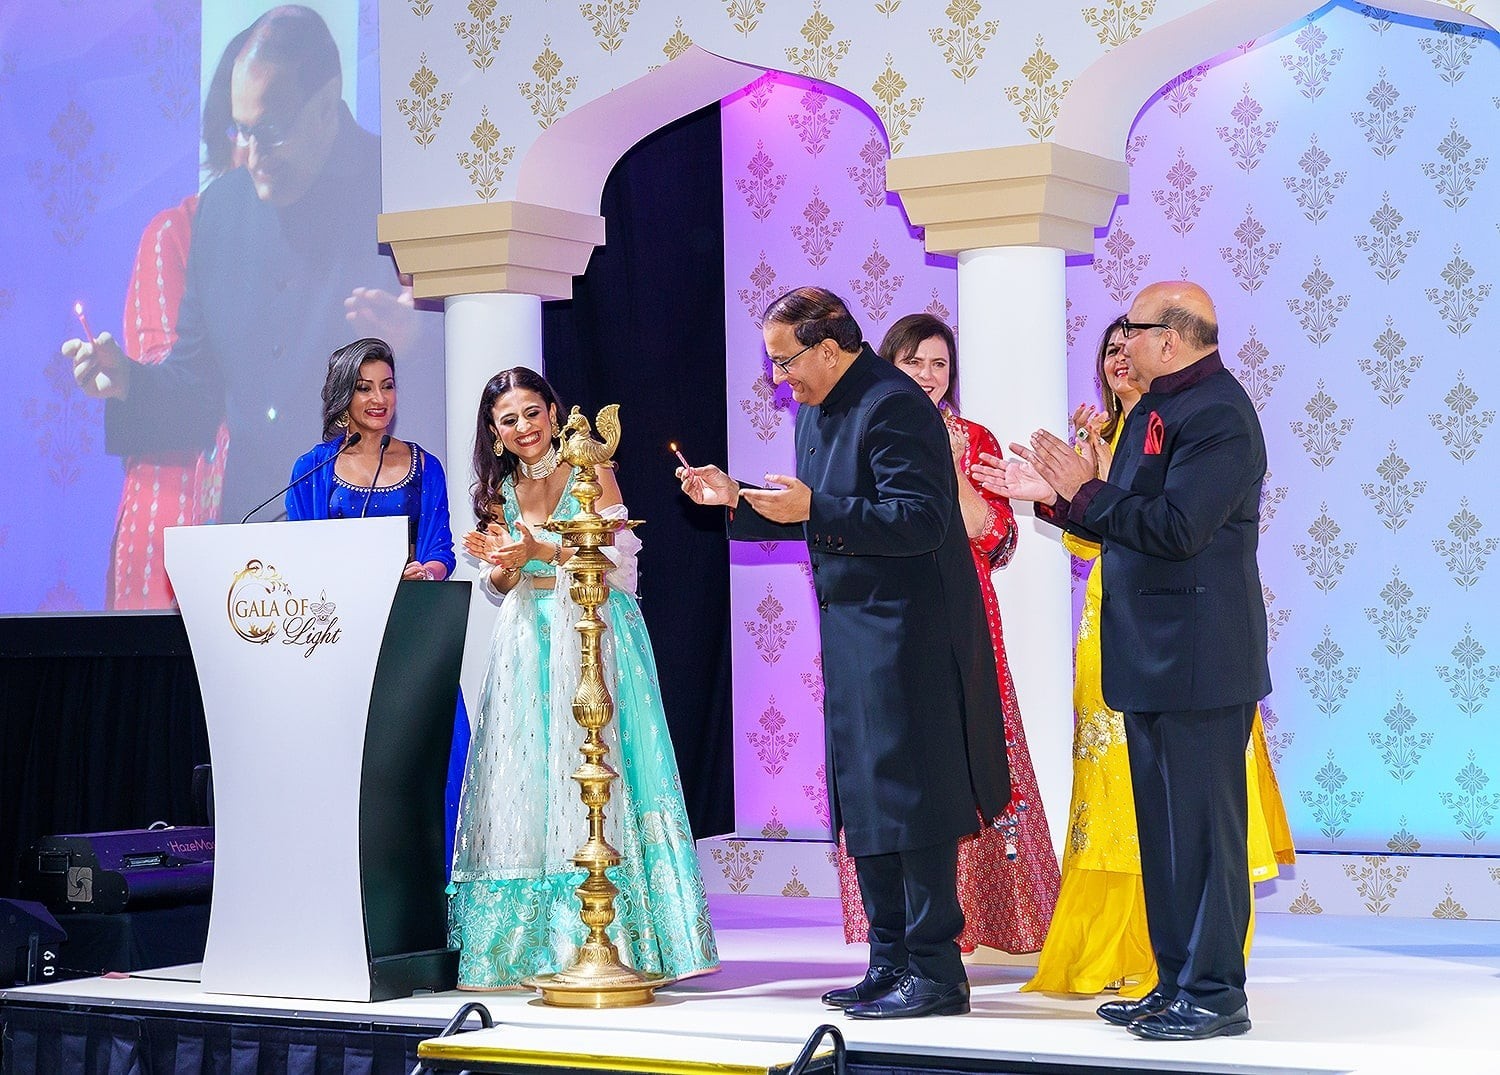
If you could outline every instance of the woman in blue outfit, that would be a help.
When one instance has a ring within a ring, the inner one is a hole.
[[[287,518],[292,521],[366,517],[407,516],[409,541],[403,580],[441,580],[447,578],[456,564],[444,474],[440,462],[418,445],[387,437],[396,417],[395,359],[388,344],[377,338],[363,338],[338,349],[330,356],[323,391],[323,441],[295,462],[285,500]],[[449,862],[463,765],[469,741],[469,724],[460,694],[456,711],[446,796]]]
[[[581,509],[574,492],[575,469],[559,460],[558,397],[544,378],[524,367],[495,374],[484,389],[477,416],[474,505],[480,528],[464,536],[465,549],[487,566],[480,584],[501,601],[466,769],[450,891],[451,940],[460,948],[459,988],[496,990],[569,967],[586,935],[575,890],[586,875],[570,861],[587,837],[586,812],[572,777],[584,733],[572,717],[571,701],[580,676],[576,625],[582,614],[557,570],[573,553],[539,527],[550,517],[573,518]],[[608,626],[601,648],[616,717],[605,730],[611,762],[621,773],[607,812],[606,836],[623,858],[608,874],[619,890],[610,936],[624,961],[641,971],[681,978],[714,970],[719,959],[662,703],[652,648],[634,593],[637,538],[626,529],[616,534],[608,602],[600,611]],[[597,476],[603,491],[594,509],[608,517],[627,517],[613,471],[601,466]]]

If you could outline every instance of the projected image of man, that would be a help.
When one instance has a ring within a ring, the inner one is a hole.
[[[224,133],[241,147],[246,165],[215,180],[202,195],[191,244],[177,340],[166,360],[152,367],[130,363],[112,340],[66,343],[78,384],[89,394],[106,399],[106,449],[116,455],[202,449],[212,444],[221,419],[230,428],[221,517],[234,519],[276,487],[317,422],[324,356],[353,337],[376,331],[400,351],[432,352],[433,342],[423,348],[409,296],[399,296],[393,267],[376,246],[375,224],[380,208],[379,139],[358,126],[341,97],[342,72],[338,50],[323,18],[304,6],[281,6],[254,22],[232,71],[230,128]]]

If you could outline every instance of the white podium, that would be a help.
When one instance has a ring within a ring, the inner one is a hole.
[[[469,583],[400,582],[398,573],[407,556],[407,520],[392,518],[167,528],[164,559],[187,630],[203,697],[212,763],[216,841],[214,886],[201,984],[207,992],[344,1001],[382,1000],[455,986],[457,954],[447,946],[443,800],[469,597]]]

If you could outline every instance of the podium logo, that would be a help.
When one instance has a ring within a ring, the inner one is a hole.
[[[231,627],[240,638],[252,644],[265,645],[279,638],[282,645],[304,647],[304,657],[310,656],[320,645],[338,643],[342,633],[334,603],[323,592],[315,601],[297,593],[274,566],[253,558],[233,576],[227,595],[227,614]]]

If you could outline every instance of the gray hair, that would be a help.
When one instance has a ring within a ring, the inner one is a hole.
[[[383,361],[390,365],[394,374],[395,360],[389,345],[381,339],[368,337],[355,341],[336,350],[330,355],[325,383],[322,390],[323,410],[323,440],[328,441],[342,437],[344,430],[337,421],[341,416],[345,416],[352,402],[355,385],[359,379],[361,366],[368,361]]]
[[[1205,318],[1181,306],[1168,305],[1159,313],[1159,320],[1173,328],[1185,342],[1194,348],[1216,347],[1218,343],[1218,327],[1216,322]]]

